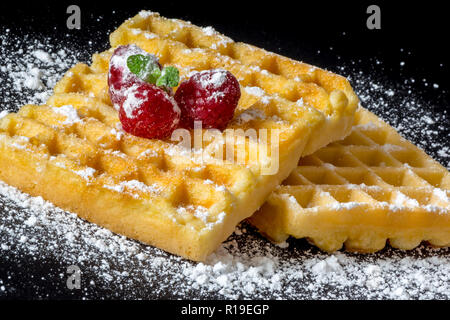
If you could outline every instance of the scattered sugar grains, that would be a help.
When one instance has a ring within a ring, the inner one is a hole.
[[[86,298],[97,297],[98,290],[111,297],[124,298],[162,297],[181,298],[267,298],[296,299],[377,298],[406,299],[411,298],[434,299],[450,299],[450,249],[437,250],[423,246],[407,253],[388,248],[382,252],[370,256],[339,252],[332,255],[325,254],[303,241],[290,240],[278,246],[265,241],[248,225],[242,224],[230,238],[204,263],[194,263],[112,233],[53,206],[39,197],[31,197],[0,181],[0,256],[4,265],[18,257],[30,257],[25,261],[35,261],[39,264],[49,264],[49,278],[61,278],[59,291],[65,292],[65,270],[70,265],[78,265],[82,272],[82,296]],[[2,31],[0,38],[2,45],[0,49],[2,89],[2,108],[12,111],[25,103],[39,103],[45,101],[55,83],[77,59],[77,52],[63,50],[31,38],[14,39]],[[402,134],[418,143],[445,165],[450,161],[448,139],[439,139],[439,134],[447,132],[441,127],[448,123],[447,114],[434,114],[417,98],[405,94],[400,102],[396,88],[387,87],[358,72],[342,69],[343,74],[347,72],[364,105],[398,128]],[[14,295],[13,280],[20,277],[13,267],[4,278],[0,278],[0,295]],[[65,111],[68,120],[78,120],[68,106]],[[409,110],[400,116],[393,111],[396,107]],[[28,272],[29,264],[21,264],[22,272]],[[87,179],[93,172],[83,172]]]
[[[2,109],[7,109],[12,111],[16,110],[25,103],[44,103],[50,95],[52,89],[56,83],[62,76],[64,72],[77,62],[76,53],[63,47],[58,48],[50,43],[49,39],[38,40],[26,35],[21,38],[11,35],[9,30],[0,30],[0,55],[1,61],[0,66],[1,90],[0,95],[2,103]]]

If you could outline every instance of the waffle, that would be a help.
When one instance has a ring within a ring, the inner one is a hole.
[[[318,69],[297,74],[303,81],[293,81],[249,65],[215,51],[203,48],[188,49],[179,34],[177,40],[144,33],[145,41],[135,41],[143,48],[159,57],[162,64],[177,65],[183,78],[195,71],[219,67],[229,70],[239,78],[242,94],[233,120],[226,129],[235,129],[229,139],[228,130],[220,133],[223,143],[205,142],[191,149],[180,147],[176,141],[144,139],[127,134],[121,128],[116,109],[112,108],[107,89],[107,75],[109,62],[113,49],[94,55],[91,66],[81,63],[71,68],[55,86],[53,96],[42,106],[26,105],[17,112],[9,114],[0,120],[0,179],[34,196],[41,196],[62,208],[76,213],[81,217],[116,232],[193,260],[203,260],[234,231],[236,225],[256,211],[270,194],[293,170],[306,147],[314,148],[310,141],[311,133],[341,118],[341,127],[336,135],[341,135],[346,122],[353,118],[352,106],[354,94],[344,78]],[[268,136],[277,130],[279,136],[277,148],[272,150],[272,140],[266,142],[241,134],[248,129],[267,130]],[[230,144],[245,151],[244,158],[225,152],[219,160],[214,151]],[[272,173],[263,170],[273,165],[275,159],[278,165]],[[257,149],[259,158],[250,157],[250,151]],[[116,32],[111,37],[113,45],[118,45]],[[302,88],[301,97],[295,88]],[[195,44],[191,34],[189,42]],[[302,98],[306,103],[296,103]]]
[[[400,136],[394,129],[370,112],[360,107],[356,112],[354,125],[351,134],[343,140],[334,143],[300,160],[298,166],[284,182],[271,195],[261,209],[250,218],[250,222],[272,241],[281,242],[287,239],[289,235],[299,238],[306,238],[323,250],[331,252],[340,249],[344,243],[347,250],[362,252],[374,252],[385,247],[387,238],[391,246],[406,250],[417,246],[424,240],[435,246],[450,246],[450,202],[448,197],[450,188],[450,173],[418,148]]]
[[[112,47],[134,43],[149,52],[156,54],[163,63],[169,63],[182,68],[186,67],[196,69],[224,68],[232,72],[238,79],[242,86],[255,87],[260,87],[268,93],[298,104],[312,106],[318,110],[324,115],[317,129],[321,134],[311,136],[304,150],[304,155],[308,155],[332,142],[344,138],[350,131],[358,100],[349,83],[345,78],[308,64],[296,61],[248,44],[235,42],[229,38],[220,34],[210,27],[202,28],[185,21],[161,17],[158,13],[147,11],[141,11],[138,15],[128,20],[110,35],[110,42]]]

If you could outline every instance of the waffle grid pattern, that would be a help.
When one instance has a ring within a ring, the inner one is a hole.
[[[387,238],[393,247],[404,249],[412,249],[425,240],[436,246],[448,246],[450,242],[450,202],[448,197],[450,186],[450,175],[448,171],[415,146],[403,138],[391,127],[365,109],[359,107],[355,116],[355,124],[349,136],[301,159],[298,166],[276,191],[270,197],[268,201],[250,220],[262,232],[275,241],[283,241],[290,235],[299,238],[306,237],[322,249],[328,251],[339,250],[344,243],[347,249],[364,252],[372,252],[384,248]]]
[[[16,114],[10,114],[1,120],[0,129],[3,147],[13,146],[13,154],[10,150],[3,152],[5,162],[16,158],[16,164],[26,160],[33,167],[34,162],[38,164],[34,173],[30,172],[32,184],[24,181],[15,181],[10,172],[2,171],[2,179],[13,185],[18,185],[31,194],[41,195],[62,207],[79,213],[80,209],[72,202],[77,196],[66,194],[69,203],[61,197],[61,193],[39,187],[42,183],[39,171],[50,172],[49,166],[60,171],[54,175],[55,181],[63,179],[74,182],[66,189],[81,195],[93,192],[108,193],[107,197],[125,198],[121,201],[137,207],[137,201],[144,211],[152,206],[155,210],[154,216],[159,216],[165,226],[175,224],[177,231],[167,231],[157,238],[165,239],[181,229],[189,229],[190,238],[186,237],[188,251],[176,251],[171,244],[168,250],[196,259],[204,259],[207,253],[205,248],[195,248],[202,234],[216,234],[222,238],[221,230],[224,224],[234,225],[251,213],[248,208],[256,209],[264,199],[256,199],[253,194],[257,191],[268,194],[270,190],[263,190],[265,185],[272,189],[282,180],[282,176],[261,176],[253,173],[260,170],[258,163],[243,165],[228,163],[212,158],[204,158],[200,161],[192,154],[168,142],[143,139],[129,135],[119,129],[117,111],[97,98],[78,92],[72,93],[56,94],[48,100],[48,106],[25,106]],[[308,136],[310,128],[286,123],[285,142],[280,145],[294,154],[283,153],[280,165],[284,168],[281,174],[287,176],[295,163],[290,157],[300,157],[305,142],[294,143],[296,136]],[[139,232],[120,231],[110,227],[115,231],[140,239]],[[74,114],[63,114],[60,110],[72,105]],[[101,217],[91,219],[100,224],[105,224]],[[265,127],[271,127],[262,119],[258,122]],[[204,241],[211,242],[210,236],[206,236]],[[159,241],[143,237],[148,242]],[[93,200],[79,199],[85,203]],[[90,219],[90,213],[82,217]],[[214,250],[206,245],[208,251]]]
[[[177,142],[144,139],[122,132],[116,110],[112,106],[108,94],[107,75],[112,49],[93,56],[91,66],[80,63],[69,70],[54,88],[54,95],[42,106],[26,105],[17,113],[10,114],[0,120],[0,178],[28,193],[41,196],[63,208],[75,212],[83,218],[108,228],[113,231],[194,260],[202,260],[233,232],[236,225],[256,211],[279,183],[288,176],[308,144],[312,131],[317,130],[331,117],[340,129],[338,135],[348,130],[346,123],[354,114],[346,93],[339,89],[342,84],[349,85],[344,78],[330,76],[325,89],[314,83],[292,81],[238,61],[207,48],[188,48],[183,41],[146,34],[145,40],[133,42],[150,52],[159,56],[161,63],[179,66],[183,77],[194,71],[219,67],[227,69],[239,77],[242,93],[235,117],[228,129],[255,129],[279,130],[279,169],[274,175],[261,175],[261,168],[272,161],[271,154],[253,161],[247,157],[244,164],[232,154],[232,161],[211,157],[217,142],[205,141],[199,150],[187,150],[176,146]],[[244,136],[244,144],[247,155],[251,147],[263,148],[263,142]],[[241,135],[236,130],[230,142],[225,135],[223,149],[228,143],[242,145]],[[332,117],[318,108],[311,107],[308,98],[323,109],[331,108],[334,112]],[[305,103],[298,103],[299,94],[300,90]],[[191,37],[189,41],[192,47],[196,43]],[[336,88],[327,93],[334,83]]]

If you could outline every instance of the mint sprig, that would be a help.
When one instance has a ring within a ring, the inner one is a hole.
[[[161,73],[161,76],[157,79],[156,84],[158,86],[176,87],[178,85],[179,81],[179,70],[176,68],[172,66],[166,66],[168,67],[164,67]]]
[[[127,60],[127,65],[130,71],[135,74],[144,81],[155,84],[157,80],[161,75],[161,71],[156,61],[150,57],[139,54],[135,55],[130,55]]]
[[[172,87],[176,87],[179,82],[179,73],[178,69],[172,66],[164,67],[162,71],[158,64],[152,57],[139,54],[128,56],[127,65],[130,71],[135,74],[141,79],[149,83],[154,84],[158,86]]]
[[[127,61],[127,65],[130,71],[135,74],[139,76],[144,69],[147,64],[150,60],[150,58],[140,54],[136,54],[138,55],[132,55],[128,57]]]

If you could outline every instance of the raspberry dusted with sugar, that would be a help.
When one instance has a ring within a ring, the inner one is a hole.
[[[124,91],[140,79],[137,75],[129,70],[127,63],[128,59],[132,56],[136,56],[137,55],[146,57],[150,61],[160,67],[158,60],[156,57],[148,53],[135,45],[127,45],[123,46],[119,46],[113,53],[110,60],[108,78],[109,93],[111,101],[116,109],[118,110],[124,97]]]
[[[179,79],[178,69],[170,66],[162,68],[156,57],[134,45],[119,46],[111,57],[108,76],[108,81],[110,97],[114,106],[119,112],[119,118],[125,131],[136,136],[161,139],[166,138],[178,127],[180,120],[180,110],[173,97],[172,88],[178,85]]]
[[[182,126],[189,128],[194,128],[194,121],[202,121],[202,128],[215,128],[223,130],[232,119],[240,97],[240,87],[236,78],[229,72],[225,70],[215,69],[196,73],[186,80],[181,83],[175,94],[175,99],[179,106],[182,112],[181,119]]]
[[[132,84],[124,92],[124,98],[119,110],[119,118],[125,131],[136,136],[147,138],[163,139],[166,138],[178,127],[180,119],[180,110],[173,97],[164,90],[152,84],[143,81]]]

